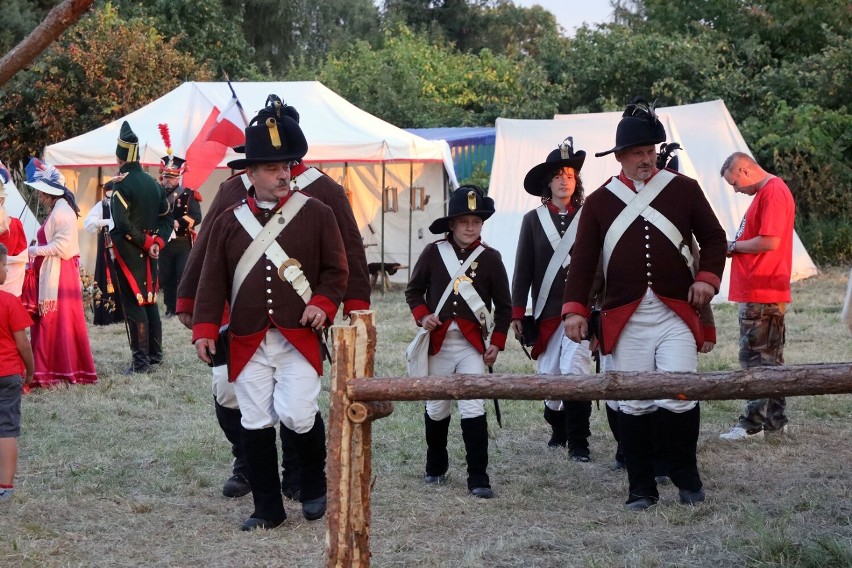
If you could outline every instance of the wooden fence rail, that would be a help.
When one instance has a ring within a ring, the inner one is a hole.
[[[372,421],[390,415],[394,409],[390,401],[495,398],[525,400],[557,399],[570,400],[602,400],[675,399],[698,400],[740,399],[827,394],[852,393],[852,363],[826,364],[757,368],[727,372],[688,373],[609,372],[603,374],[565,377],[550,375],[518,375],[498,374],[411,378],[407,377],[373,378],[373,368],[377,342],[373,311],[352,313],[351,326],[333,326],[332,368],[329,417],[327,531],[326,536],[327,568],[367,568],[370,564],[369,532],[371,519],[370,494],[372,487],[371,451]]]

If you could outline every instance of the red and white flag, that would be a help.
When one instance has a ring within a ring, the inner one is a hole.
[[[247,125],[244,118],[240,104],[236,96],[232,96],[228,104],[218,117],[215,125],[208,133],[207,140],[218,142],[228,147],[234,147],[244,144],[245,140],[244,130]]]

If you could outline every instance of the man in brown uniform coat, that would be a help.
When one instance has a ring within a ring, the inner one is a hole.
[[[328,205],[332,210],[343,240],[349,269],[349,276],[343,302],[344,317],[354,310],[369,309],[371,289],[363,243],[352,209],[342,186],[316,168],[309,168],[300,162],[290,167],[293,188]],[[177,312],[181,322],[190,328],[196,292],[211,228],[217,218],[224,212],[245,199],[250,184],[246,172],[239,172],[223,183],[210,206],[183,274],[178,291]],[[223,494],[228,497],[241,497],[252,491],[247,479],[242,440],[241,415],[232,386],[227,380],[227,366],[221,364],[213,367],[213,391],[217,420],[227,439],[231,442],[234,459],[232,474],[223,486]],[[282,429],[282,489],[285,496],[296,500],[300,497],[298,457],[286,432]],[[299,115],[295,108],[282,104],[277,95],[270,95],[261,114],[275,117],[288,116],[298,123]],[[220,353],[221,360],[225,360],[225,353]]]
[[[292,440],[301,461],[302,512],[307,520],[321,519],[326,510],[325,432],[317,401],[321,386],[322,362],[317,332],[335,316],[347,285],[348,269],[342,241],[333,212],[325,204],[290,190],[290,163],[306,154],[307,144],[297,122],[287,116],[259,116],[246,129],[246,158],[229,163],[230,168],[248,167],[247,174],[252,184],[245,202],[224,213],[213,223],[199,282],[193,316],[193,340],[200,359],[209,364],[216,353],[216,342],[225,305],[229,305],[229,379],[235,382],[234,391],[242,413],[243,445],[255,510],[242,525],[242,530],[277,527],[286,519],[277,467],[275,424],[280,421],[280,426]]]

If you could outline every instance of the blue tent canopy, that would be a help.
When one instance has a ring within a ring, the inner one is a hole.
[[[407,129],[408,132],[429,140],[445,140],[451,148],[457,180],[462,181],[472,176],[477,167],[484,167],[486,172],[490,172],[494,151],[496,128],[492,127],[445,127],[443,128],[417,128]]]

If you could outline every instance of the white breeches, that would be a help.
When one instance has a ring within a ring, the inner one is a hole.
[[[456,325],[451,325],[446,335],[441,348],[437,355],[429,356],[429,376],[443,376],[453,374],[485,374],[485,366],[482,354],[470,344]],[[437,421],[442,420],[450,415],[452,400],[428,400],[426,404],[426,412],[431,419]],[[484,402],[481,398],[474,400],[458,400],[458,409],[460,418],[474,418],[484,414]]]
[[[685,322],[648,289],[637,310],[633,313],[621,334],[612,354],[609,370],[632,371],[692,372],[697,370],[697,350],[694,337]],[[647,414],[661,408],[679,413],[688,411],[695,407],[696,401],[661,400],[618,400],[618,410],[633,415]]]
[[[316,414],[319,410],[317,399],[321,389],[321,380],[313,367],[283,336],[277,329],[270,329],[252,357],[237,377],[234,388],[242,415],[242,424],[245,429],[255,430],[274,426],[279,420],[288,428],[298,433],[306,433],[313,427]]]
[[[226,408],[239,410],[239,404],[237,400],[234,388],[234,383],[229,382],[228,377],[228,369],[227,365],[212,367],[212,390],[217,403]]]
[[[545,349],[538,357],[536,361],[536,370],[538,374],[574,375],[591,374],[591,353],[588,340],[577,343],[565,336],[563,328],[560,326],[549,339]],[[558,411],[565,409],[561,400],[545,400],[545,404],[553,410]]]

